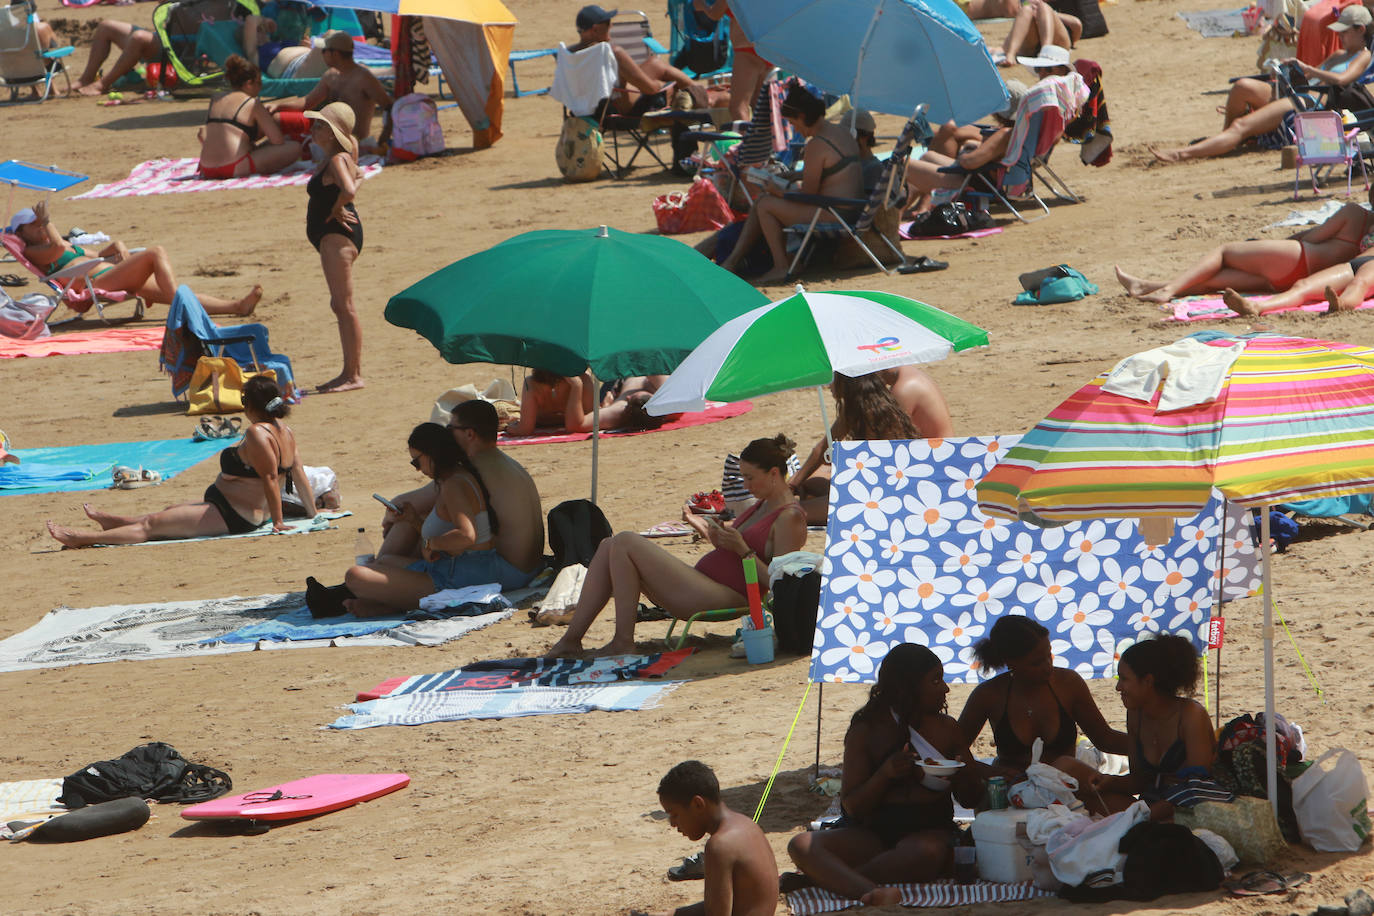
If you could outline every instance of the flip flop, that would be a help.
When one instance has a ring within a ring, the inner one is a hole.
[[[117,467],[112,471],[113,481],[113,487],[119,489],[136,489],[160,484],[162,480],[160,473],[154,470],[140,468],[136,470],[125,467]]]
[[[1244,897],[1283,894],[1309,880],[1311,875],[1304,873],[1294,873],[1288,876],[1269,870],[1257,870],[1246,874],[1236,881],[1227,883],[1225,887],[1233,896]]]
[[[0,274],[0,286],[9,287],[14,287],[23,286],[27,283],[26,279],[16,274]]]
[[[949,268],[948,262],[940,261],[923,255],[909,260],[898,268],[898,273],[905,275],[914,273],[938,271]]]
[[[683,859],[681,864],[668,868],[667,875],[670,880],[679,881],[704,879],[704,853],[698,853]]]

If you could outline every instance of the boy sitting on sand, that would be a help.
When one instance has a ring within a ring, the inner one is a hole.
[[[658,789],[660,803],[669,815],[669,824],[694,841],[709,833],[711,837],[704,846],[705,901],[673,910],[673,916],[772,916],[776,911],[778,892],[778,871],[775,857],[761,829],[750,818],[732,810],[721,801],[718,781],[712,770],[701,762],[690,760],[676,765],[661,780]]]

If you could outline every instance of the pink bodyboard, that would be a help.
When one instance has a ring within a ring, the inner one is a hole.
[[[408,785],[411,777],[402,773],[383,774],[322,774],[234,796],[216,799],[188,807],[181,812],[181,817],[192,820],[211,819],[261,820],[268,821],[296,819],[334,811],[390,793]]]

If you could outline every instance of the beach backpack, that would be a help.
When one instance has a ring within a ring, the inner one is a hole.
[[[58,800],[62,805],[73,809],[121,798],[132,797],[185,804],[210,800],[230,790],[233,782],[224,771],[187,761],[177,750],[164,742],[153,742],[133,748],[117,759],[95,762],[66,777]]]
[[[779,652],[797,655],[809,655],[813,649],[821,588],[820,559],[813,554],[795,552],[776,557],[770,565],[770,579],[769,600]]]
[[[583,117],[571,115],[565,117],[555,153],[556,162],[565,182],[582,182],[594,180],[601,174],[604,141],[603,134],[594,121]]]
[[[554,556],[553,568],[560,569],[574,564],[589,565],[601,541],[612,534],[611,526],[599,507],[587,500],[578,499],[562,502],[550,510],[548,517],[548,536],[549,546]]]
[[[443,152],[445,148],[443,133],[437,118],[437,107],[434,101],[427,96],[417,93],[411,93],[396,100],[391,109],[391,158],[398,162],[408,162],[423,157]]]

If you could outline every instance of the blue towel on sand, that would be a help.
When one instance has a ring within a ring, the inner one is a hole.
[[[197,442],[188,437],[183,439],[146,441],[12,450],[23,462],[18,465],[4,465],[0,473],[0,493],[11,494],[60,492],[110,488],[112,482],[109,472],[116,465],[154,470],[167,480],[208,458],[238,440],[212,440]],[[65,476],[73,473],[84,473],[84,476]],[[54,471],[61,472],[62,476],[54,476]]]
[[[263,640],[283,641],[292,640],[306,640],[368,635],[396,627],[409,621],[446,619],[452,617],[481,615],[507,609],[513,605],[503,597],[499,596],[488,604],[468,604],[435,612],[420,611],[392,616],[361,619],[348,614],[330,618],[313,618],[308,608],[302,607],[262,623],[248,625],[224,635],[202,639],[202,643],[253,643]]]

